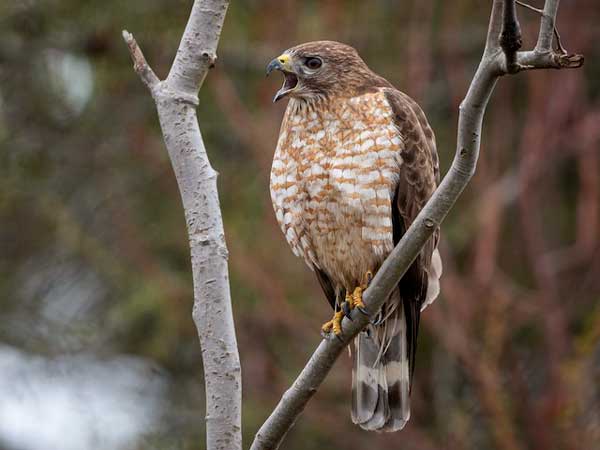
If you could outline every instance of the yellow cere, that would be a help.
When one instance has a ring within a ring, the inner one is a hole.
[[[276,58],[284,66],[288,64],[290,60],[290,56],[287,54],[283,54]]]

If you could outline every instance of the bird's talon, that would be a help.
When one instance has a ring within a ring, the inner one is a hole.
[[[330,338],[332,334],[343,342],[341,322],[345,315],[352,322],[351,312],[355,308],[359,309],[360,313],[369,316],[362,298],[363,292],[369,285],[373,277],[372,271],[367,271],[364,277],[365,283],[361,286],[356,287],[350,295],[348,290],[344,300],[339,306],[340,309],[334,313],[333,318],[329,321],[323,324],[321,328],[321,335],[326,338]]]
[[[367,271],[365,275],[366,282],[363,289],[365,289],[369,287],[373,278],[373,274],[371,271]]]
[[[352,295],[352,302],[353,308],[355,307],[359,307],[364,309],[366,306],[363,301],[362,296],[363,289],[361,287],[357,287],[354,291]]]
[[[330,332],[333,327],[333,320],[330,320],[322,325],[321,330],[321,332],[326,334],[330,333]]]
[[[321,328],[322,333],[330,334],[332,331],[335,336],[339,336],[342,332],[341,323],[345,313],[341,310],[335,312],[333,318],[329,321],[323,324]]]
[[[350,315],[352,308],[352,301],[351,297],[347,297],[345,301],[341,304],[341,310],[345,313],[343,314],[351,320]]]

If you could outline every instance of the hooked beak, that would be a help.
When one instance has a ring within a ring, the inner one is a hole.
[[[292,67],[290,54],[283,54],[272,60],[268,65],[266,71],[267,76],[274,70],[278,70],[282,72],[284,76],[284,82],[282,87],[275,95],[272,102],[276,102],[288,94],[296,88],[298,84],[298,77],[294,72]]]

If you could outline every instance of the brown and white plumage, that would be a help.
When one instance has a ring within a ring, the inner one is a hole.
[[[303,259],[315,273],[332,307],[338,309],[346,294],[364,282],[365,272],[377,270],[434,191],[440,178],[434,135],[420,107],[409,97],[370,70],[352,47],[332,41],[320,41],[299,45],[286,51],[269,65],[269,70],[278,69],[284,73],[286,81],[274,100],[287,96],[290,100],[282,124],[271,173],[271,195],[277,219],[294,253]],[[410,417],[409,396],[413,372],[420,311],[438,295],[442,263],[437,250],[438,232],[427,244],[372,323],[355,340],[353,379],[352,420],[363,428],[371,430],[394,431],[402,428]]]

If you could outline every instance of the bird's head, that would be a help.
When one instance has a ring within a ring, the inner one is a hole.
[[[325,98],[335,94],[350,93],[375,75],[369,69],[352,46],[333,41],[317,41],[298,45],[287,50],[270,62],[267,67],[267,76],[274,70],[280,70],[284,76],[284,83],[273,99],[274,102],[287,96],[302,99]]]

